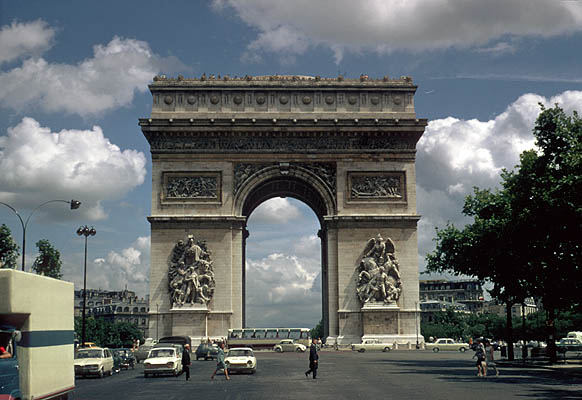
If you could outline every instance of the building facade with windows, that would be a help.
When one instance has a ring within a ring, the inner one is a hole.
[[[140,298],[132,291],[126,289],[121,291],[109,291],[98,289],[87,289],[87,298],[86,313],[87,317],[92,316],[112,323],[119,322],[125,322],[134,324],[141,330],[145,337],[148,337],[149,314],[149,295],[144,298]],[[81,317],[83,308],[83,290],[75,290],[75,317]]]
[[[425,312],[443,311],[447,309],[453,309],[461,312],[478,313],[483,312],[484,296],[482,285],[478,280],[459,280],[455,281],[445,280],[419,280],[419,305],[421,312]]]

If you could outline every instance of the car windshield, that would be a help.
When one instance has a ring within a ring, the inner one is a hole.
[[[95,358],[101,358],[102,354],[101,350],[84,350],[77,352],[77,353],[75,357],[76,359]]]
[[[170,357],[174,356],[174,350],[170,349],[155,349],[150,352],[150,358],[166,357]]]
[[[241,357],[246,356],[251,357],[254,355],[253,354],[251,350],[233,349],[229,351],[228,356],[231,357]]]

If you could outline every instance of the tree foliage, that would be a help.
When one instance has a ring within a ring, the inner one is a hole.
[[[457,312],[453,310],[447,310],[433,313],[434,322],[421,324],[421,333],[427,341],[429,337],[438,338],[448,338],[461,339],[467,341],[471,338],[475,339],[481,337],[496,339],[503,337],[505,326],[504,319],[494,314],[465,314]]]
[[[491,281],[494,286],[491,294],[508,305],[508,327],[512,324],[509,308],[511,304],[521,303],[527,295],[541,298],[547,312],[548,340],[551,360],[555,361],[554,330],[555,313],[582,302],[582,240],[580,234],[582,222],[582,121],[576,112],[570,117],[557,105],[550,109],[542,109],[534,128],[537,150],[526,151],[520,155],[520,163],[514,171],[502,171],[502,189],[493,191],[475,188],[473,196],[468,196],[463,207],[463,214],[474,217],[474,222],[459,229],[450,224],[437,232],[435,251],[427,256],[427,270],[431,272],[451,272],[455,274],[472,276]],[[508,342],[513,342],[509,333]]]
[[[142,343],[144,340],[143,334],[136,324],[125,322],[117,322],[113,323],[100,318],[86,317],[86,333],[85,342],[93,342],[100,346],[105,346],[114,348],[131,347],[135,339],[139,339]],[[82,337],[82,317],[75,318],[75,330],[77,337],[80,341]]]
[[[320,338],[323,340],[325,340],[324,336],[323,327],[323,320],[320,320],[318,324],[312,329],[311,329],[310,333],[312,338]]]
[[[16,262],[18,254],[19,247],[13,240],[10,229],[3,223],[0,227],[0,268],[16,268]]]
[[[58,279],[62,279],[61,268],[62,263],[60,257],[60,252],[52,246],[52,245],[47,239],[41,239],[36,244],[40,254],[36,258],[33,264],[32,269],[38,274]]]

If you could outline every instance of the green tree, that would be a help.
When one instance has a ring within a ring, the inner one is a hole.
[[[527,254],[528,283],[530,292],[536,297],[541,298],[547,314],[546,320],[548,345],[551,363],[557,360],[555,342],[557,332],[555,322],[557,313],[570,308],[574,304],[582,302],[582,241],[580,237],[580,228],[582,224],[582,143],[582,120],[575,111],[570,117],[557,105],[553,108],[545,110],[542,105],[542,111],[538,117],[534,131],[538,151],[526,151],[521,155],[519,170],[506,174],[504,185],[505,189],[512,194],[511,200],[516,233],[522,243],[521,247]]]
[[[10,229],[3,223],[0,227],[0,268],[16,268],[16,261],[18,254],[18,250],[19,248],[13,240]]]
[[[323,327],[323,320],[320,320],[318,324],[312,329],[311,329],[310,333],[312,338],[320,338],[323,340],[325,340],[324,336]]]
[[[513,359],[511,305],[521,303],[530,295],[541,298],[547,311],[548,341],[551,362],[556,362],[556,350],[554,341],[556,337],[555,322],[556,312],[582,301],[582,246],[580,238],[580,227],[582,223],[582,140],[582,122],[575,111],[572,117],[567,116],[562,109],[557,106],[547,110],[543,108],[536,122],[534,134],[539,151],[525,151],[520,158],[520,163],[514,171],[502,171],[502,189],[494,192],[475,188],[473,196],[467,196],[463,210],[463,214],[474,217],[474,222],[460,230],[450,224],[443,230],[437,230],[437,249],[427,256],[427,270],[431,272],[451,271],[455,274],[473,276],[491,281],[494,285],[491,295],[507,303],[507,341],[510,345],[508,357]]]
[[[32,267],[33,270],[38,274],[58,279],[62,279],[61,268],[60,252],[52,246],[48,240],[42,239],[37,242],[36,245],[40,253],[36,258]]]
[[[139,339],[142,343],[144,340],[143,333],[134,323],[122,322],[117,322],[113,323],[100,318],[95,318],[91,316],[86,318],[86,342],[93,342],[100,346],[106,346],[114,348],[125,347],[131,347],[135,339]],[[82,317],[75,318],[75,331],[78,339],[81,341],[82,335]]]

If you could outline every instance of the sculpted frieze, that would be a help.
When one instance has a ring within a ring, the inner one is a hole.
[[[172,308],[177,308],[199,304],[207,305],[213,297],[215,286],[215,281],[212,263],[211,254],[208,249],[205,241],[195,240],[193,236],[189,235],[186,241],[180,240],[176,243],[172,251],[169,264],[168,273],[169,292]]]
[[[332,193],[335,193],[336,187],[336,169],[335,164],[327,163],[289,163],[289,169],[302,168],[307,170],[319,177]],[[234,177],[233,194],[236,194],[246,181],[258,172],[262,170],[280,164],[276,163],[239,163],[234,165]]]
[[[242,151],[275,153],[286,152],[315,151],[329,151],[374,150],[378,151],[385,150],[413,150],[415,146],[415,141],[394,137],[310,137],[306,138],[298,137],[229,137],[225,138],[207,137],[164,137],[164,135],[157,135],[149,140],[152,151],[179,151],[199,153],[208,153],[225,151],[238,152]]]
[[[400,267],[395,254],[395,248],[394,243],[390,238],[384,239],[379,233],[376,238],[369,239],[365,247],[357,267],[356,290],[356,294],[362,305],[378,303],[388,305],[396,303],[400,297],[402,290],[402,284],[400,274]]]
[[[403,172],[372,172],[368,173],[348,173],[349,189],[350,190],[349,197],[350,200],[381,200],[383,199],[395,201],[405,201],[406,197],[404,180],[405,176]]]
[[[205,198],[218,199],[218,178],[215,176],[184,176],[180,177],[168,177],[165,189],[166,199],[190,199]]]

